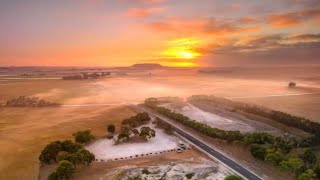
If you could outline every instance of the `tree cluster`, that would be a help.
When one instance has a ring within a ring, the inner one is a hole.
[[[102,77],[104,76],[111,75],[111,73],[109,72],[103,72],[97,73],[99,72],[89,73],[83,72],[83,73],[76,75],[66,75],[61,78],[64,80],[83,80],[91,78],[92,79],[97,79],[102,76]]]
[[[42,150],[40,155],[39,158],[40,162],[44,164],[50,164],[53,162],[58,163],[58,165],[55,171],[49,175],[48,179],[52,180],[65,179],[69,179],[73,174],[75,170],[77,164],[89,164],[95,160],[95,155],[88,151],[89,150],[84,149],[82,145],[78,143],[75,143],[69,140],[64,140],[66,141],[55,141],[50,143]]]
[[[48,107],[59,106],[59,104],[46,101],[42,99],[40,99],[36,97],[32,97],[20,96],[21,97],[11,99],[6,102],[5,106],[10,107]]]
[[[71,140],[67,140],[63,141],[56,141],[52,142],[45,146],[45,147],[41,152],[40,156],[39,157],[40,162],[44,163],[45,164],[49,164],[53,162],[58,162],[62,160],[70,160],[70,162],[74,162],[74,164],[85,164],[91,163],[94,159],[94,155],[85,149],[83,147],[81,144],[72,142]]]
[[[144,139],[145,140],[147,140],[155,137],[156,133],[155,130],[149,127],[142,127],[141,126],[140,131],[138,129],[129,127],[127,126],[123,126],[121,129],[121,131],[117,137],[117,139],[115,141],[116,144],[118,144],[126,141],[130,139],[130,137],[140,137]]]
[[[145,124],[149,123],[151,119],[148,113],[138,113],[138,114],[122,121],[122,126],[120,132],[115,141],[116,144],[126,141],[130,139],[130,137],[140,137],[146,140],[155,137],[155,130],[149,127],[144,127],[140,128],[140,132],[137,128],[138,127],[144,124]],[[108,130],[109,132],[109,128],[108,126]]]
[[[79,75],[65,75],[67,76],[63,76],[62,79],[65,80],[80,80],[84,79],[83,76]]]
[[[143,112],[145,113],[138,113],[138,114],[127,119],[123,120],[122,125],[127,125],[134,128],[141,126],[141,125],[149,123],[151,119],[149,115],[148,114],[148,113]]]

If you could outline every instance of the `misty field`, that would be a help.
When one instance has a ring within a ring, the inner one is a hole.
[[[212,95],[230,98],[235,100],[255,103],[259,105],[263,105],[280,110],[309,118],[316,121],[320,121],[320,83],[317,74],[317,69],[306,70],[296,69],[285,69],[283,71],[264,68],[266,69],[245,69],[235,70],[230,72],[220,71],[213,73],[198,73],[196,69],[169,69],[128,71],[125,75],[117,75],[97,80],[70,81],[66,81],[54,79],[40,80],[4,80],[0,81],[0,101],[4,101],[8,99],[22,95],[35,96],[51,101],[63,104],[77,105],[78,104],[107,104],[138,103],[149,97],[174,96],[186,98],[192,95],[201,94]],[[294,88],[288,88],[288,83],[292,80],[297,80],[298,87]],[[311,95],[298,95],[304,93],[319,93]],[[272,97],[272,95],[285,95],[281,96]],[[277,73],[277,77],[272,75]],[[295,94],[299,96],[289,96]],[[251,98],[256,96],[260,98]]]

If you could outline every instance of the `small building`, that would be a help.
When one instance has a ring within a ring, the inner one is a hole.
[[[296,87],[296,83],[294,82],[290,82],[288,85],[288,87]]]

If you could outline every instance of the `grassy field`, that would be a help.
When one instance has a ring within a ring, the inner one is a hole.
[[[30,108],[4,108],[0,109],[0,160],[0,179],[4,179],[8,180],[13,179],[38,179],[39,168],[38,157],[41,150],[48,142],[56,140],[72,139],[72,133],[79,130],[91,129],[95,136],[102,136],[106,134],[106,128],[107,124],[112,123],[118,124],[124,119],[134,114],[134,111],[127,107],[110,107],[104,106],[99,108],[93,107],[85,107],[45,108],[36,109]]]

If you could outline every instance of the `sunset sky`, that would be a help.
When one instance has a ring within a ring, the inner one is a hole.
[[[275,1],[249,0],[107,0],[0,0],[0,66],[111,66],[125,66],[137,63],[157,63],[170,66],[226,66],[275,65],[320,64],[320,0],[279,0]]]

